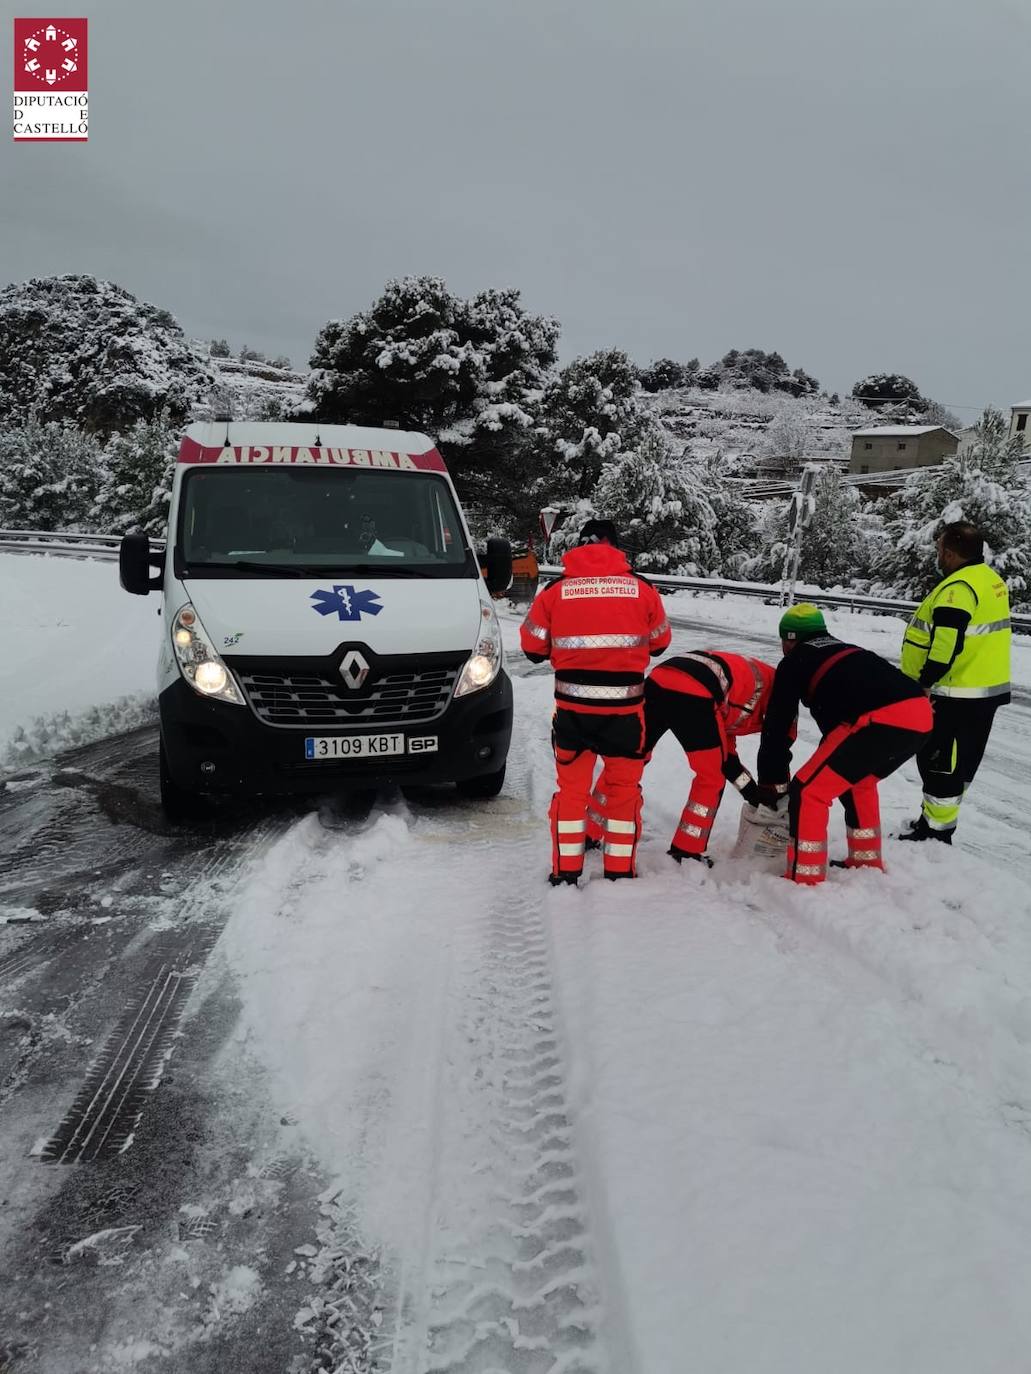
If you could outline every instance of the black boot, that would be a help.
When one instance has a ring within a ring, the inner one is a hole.
[[[580,874],[567,872],[549,874],[549,883],[554,887],[565,885],[576,886]]]
[[[905,841],[916,841],[920,842],[930,839],[952,846],[952,831],[939,831],[930,827],[925,817],[921,815],[916,821],[912,822],[909,829],[900,833],[898,839]]]
[[[714,862],[708,855],[702,854],[690,853],[671,847],[667,852],[680,865],[685,858],[700,862],[708,868],[713,868]]]

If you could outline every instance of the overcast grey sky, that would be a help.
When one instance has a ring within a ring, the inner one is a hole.
[[[641,362],[660,355],[712,360],[731,347],[777,349],[835,390],[871,371],[899,370],[951,405],[1007,404],[1031,396],[1031,186],[1027,149],[1031,115],[1031,6],[1024,0],[607,0],[214,0],[95,0],[60,10],[90,17],[90,143],[1,145],[0,282],[75,270],[106,276],[175,314],[187,332],[307,359],[318,326],[366,306],[390,275],[439,273],[460,293],[513,283],[529,307],[560,318],[563,356],[617,344]],[[11,14],[52,12],[7,0],[0,64],[9,93]]]

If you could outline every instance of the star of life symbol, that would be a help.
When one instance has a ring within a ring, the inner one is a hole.
[[[378,594],[370,590],[356,590],[353,585],[334,585],[331,590],[318,590],[310,594],[314,609],[321,615],[326,616],[336,614],[341,621],[359,621],[364,614],[376,617],[383,609]]]
[[[24,41],[22,58],[24,73],[43,84],[52,87],[61,82],[65,82],[79,71],[78,54],[79,45],[78,38],[52,22],[31,33]]]

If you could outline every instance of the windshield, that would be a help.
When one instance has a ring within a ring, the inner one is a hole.
[[[385,576],[477,576],[476,563],[466,543],[450,488],[441,477],[427,473],[398,474],[372,470],[324,471],[285,467],[255,471],[213,468],[193,471],[184,478],[177,546],[185,575],[224,576],[300,575],[354,569]]]

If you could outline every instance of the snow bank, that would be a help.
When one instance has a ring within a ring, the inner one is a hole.
[[[0,662],[0,765],[18,763],[139,724],[152,708],[159,627],[159,597],[133,597],[120,590],[116,566],[108,562],[0,554],[0,640],[6,648]]]

